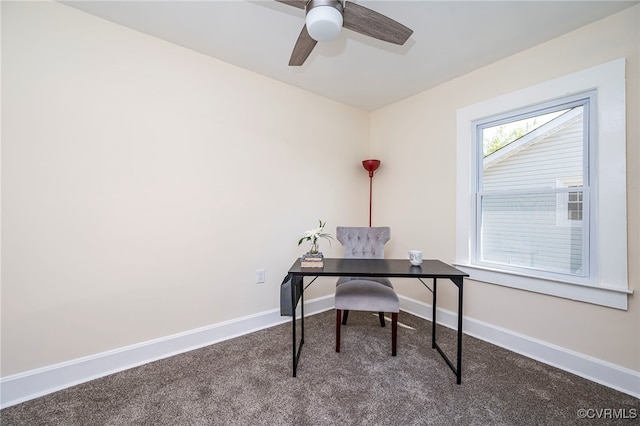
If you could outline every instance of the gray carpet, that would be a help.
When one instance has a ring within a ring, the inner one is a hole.
[[[430,344],[431,323],[405,313],[400,313],[400,321],[416,329],[399,328],[398,357],[390,357],[390,327],[380,328],[377,318],[370,313],[351,312],[348,326],[343,328],[342,353],[334,352],[335,313],[330,311],[305,319],[306,333],[297,379],[291,377],[290,324],[282,325],[108,376],[2,410],[0,415],[1,425],[401,425],[477,425],[640,424],[640,400],[468,336],[463,337],[463,368],[462,385],[456,385],[454,375]],[[438,339],[446,353],[455,354],[455,332],[439,326]],[[601,412],[607,419],[580,419],[578,410],[588,410],[591,418],[601,409],[616,410],[614,414],[636,419],[614,419]]]

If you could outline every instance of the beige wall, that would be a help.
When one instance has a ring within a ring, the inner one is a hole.
[[[2,376],[28,370],[279,307],[279,285],[294,258],[306,250],[296,245],[299,237],[323,218],[334,231],[339,223],[367,225],[368,178],[359,162],[368,155],[369,114],[127,29],[56,3],[2,2]],[[266,268],[267,283],[255,285],[255,269]],[[310,296],[330,290],[315,285]],[[321,247],[329,254],[340,246]]]
[[[461,107],[619,57],[627,57],[628,99],[628,151],[629,279],[634,291],[639,292],[640,214],[639,189],[640,149],[638,141],[639,7],[634,8],[371,114],[359,111],[90,16],[56,3],[2,3],[2,377],[278,307],[278,287],[292,259],[305,250],[296,246],[297,238],[321,217],[332,228],[339,224],[366,225],[368,178],[358,163],[370,153],[384,161],[375,178],[373,222],[393,227],[388,256],[403,258],[407,248],[422,248],[427,256],[453,262],[455,251],[455,170],[456,110]],[[470,281],[465,288],[466,315],[639,371],[639,296],[630,297],[629,312],[619,311]],[[424,291],[408,283],[398,282],[399,293],[430,303]],[[310,297],[331,294],[331,281],[312,286]],[[267,269],[267,283],[254,285],[255,269]],[[453,309],[452,292],[443,292],[443,306]],[[338,243],[324,253],[341,255]]]
[[[456,154],[456,112],[459,108],[622,57],[626,57],[627,95],[627,145],[628,243],[629,285],[636,293],[629,298],[628,312],[468,280],[465,288],[465,310],[467,316],[640,372],[640,199],[639,190],[640,174],[639,87],[640,63],[640,7],[636,6],[625,11],[451,81],[440,86],[373,113],[371,121],[371,142],[373,154],[385,162],[386,170],[377,177],[377,188],[380,194],[374,207],[382,222],[390,224],[394,231],[390,256],[403,256],[408,248],[422,248],[427,256],[455,262]],[[430,296],[416,285],[398,281],[397,288],[401,294],[430,303]],[[455,310],[455,293],[449,290],[440,300],[449,310]]]

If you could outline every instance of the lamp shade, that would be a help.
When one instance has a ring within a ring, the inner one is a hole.
[[[373,177],[374,171],[378,168],[380,164],[380,160],[371,159],[362,161],[363,166],[369,173],[369,177]]]
[[[315,40],[321,42],[331,41],[339,35],[343,24],[343,17],[339,10],[331,6],[317,6],[308,11],[305,21],[308,33]]]

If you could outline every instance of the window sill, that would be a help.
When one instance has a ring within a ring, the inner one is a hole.
[[[468,273],[471,280],[493,284],[564,298],[613,308],[627,310],[628,295],[634,291],[623,288],[610,287],[559,281],[533,277],[508,271],[504,271],[462,263],[454,263],[455,266]]]

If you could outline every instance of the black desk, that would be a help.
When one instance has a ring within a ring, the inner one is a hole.
[[[462,330],[463,280],[468,274],[438,260],[424,260],[420,266],[412,266],[408,260],[388,259],[346,259],[324,258],[324,268],[301,268],[299,259],[292,265],[285,280],[291,279],[292,335],[293,359],[293,377],[296,377],[297,366],[304,341],[304,290],[303,277],[336,276],[408,278],[416,278],[433,294],[432,321],[432,347],[438,351],[457,377],[457,384],[461,383]],[[450,279],[458,289],[457,358],[456,367],[449,359],[438,345],[436,341],[436,317],[437,283],[438,278]],[[295,310],[299,301],[301,301],[301,336],[299,344],[296,348],[296,319]],[[433,279],[433,290],[422,279]]]

